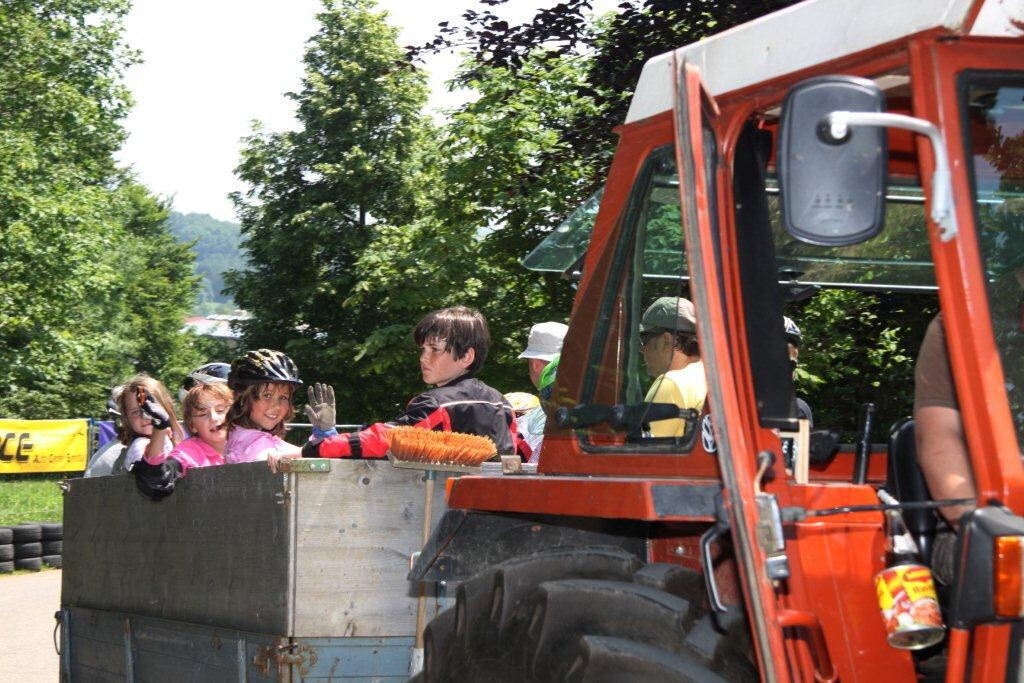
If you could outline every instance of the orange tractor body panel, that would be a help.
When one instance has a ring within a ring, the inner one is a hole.
[[[931,121],[943,131],[951,166],[959,237],[944,243],[928,225],[939,299],[947,325],[950,353],[980,504],[995,498],[1017,514],[1024,513],[1024,472],[989,316],[985,277],[976,237],[956,75],[966,70],[1020,70],[1024,59],[1024,39],[967,36],[985,3],[975,2],[958,31],[939,25],[712,96],[702,86],[700,72],[682,53],[672,58],[673,108],[631,121],[617,129],[620,137],[590,241],[552,398],[556,406],[580,402],[591,366],[601,364],[588,401],[615,404],[626,379],[619,347],[606,343],[599,359],[590,356],[598,338],[626,340],[632,323],[623,305],[607,306],[609,291],[626,296],[613,268],[646,160],[658,149],[673,146],[683,185],[680,189],[692,295],[698,310],[698,332],[708,373],[709,399],[718,453],[700,438],[685,456],[631,452],[621,434],[595,428],[586,440],[549,418],[537,477],[465,477],[449,480],[448,505],[466,510],[642,520],[662,529],[648,543],[648,559],[699,568],[691,525],[714,521],[706,514],[666,514],[658,509],[655,489],[697,490],[722,481],[737,555],[719,575],[725,597],[746,602],[764,680],[910,681],[915,675],[911,653],[889,647],[875,598],[874,577],[884,566],[882,513],[874,511],[805,520],[786,528],[790,576],[781,587],[762,571],[767,556],[757,542],[758,509],[753,505],[758,452],[781,453],[778,431],[760,424],[746,332],[738,250],[733,171],[737,140],[750,120],[775,134],[778,111],[789,88],[808,78],[837,73],[898,82],[891,90],[887,109]],[[827,464],[812,465],[807,484],[778,473],[765,487],[785,507],[813,509],[878,503],[875,491],[886,479],[885,453],[876,449],[869,457],[867,484],[852,484],[854,454],[842,451]],[[997,681],[1006,677],[1009,625],[982,625],[969,632],[955,632],[950,640],[950,680]],[[929,183],[936,166],[927,139],[902,130],[888,131],[890,176],[922,179],[930,208]],[[717,164],[705,164],[701,120],[713,137]],[[730,472],[721,471],[722,447],[728,447]]]

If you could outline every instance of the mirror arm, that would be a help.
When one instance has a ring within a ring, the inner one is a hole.
[[[945,146],[941,133],[935,125],[923,119],[898,114],[867,112],[833,111],[825,117],[828,133],[835,141],[842,141],[848,134],[850,126],[890,127],[904,129],[927,136],[930,140],[936,163],[932,184],[931,218],[940,229],[940,239],[945,243],[957,235],[957,226],[954,208],[950,169]]]

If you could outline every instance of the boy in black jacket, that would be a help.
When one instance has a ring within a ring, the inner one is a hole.
[[[412,399],[401,414],[391,421],[373,424],[354,433],[332,435],[318,441],[315,437],[334,424],[333,391],[329,392],[330,405],[321,404],[323,392],[313,392],[313,405],[307,412],[317,428],[313,439],[303,449],[303,457],[384,458],[388,449],[386,431],[396,425],[480,435],[490,438],[496,445],[498,454],[514,454],[518,436],[513,410],[502,394],[474,377],[484,363],[490,344],[490,336],[485,318],[475,309],[457,306],[431,312],[418,323],[413,335],[420,352],[420,367],[424,382],[435,386]]]

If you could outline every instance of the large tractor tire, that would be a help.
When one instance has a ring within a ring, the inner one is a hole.
[[[598,547],[548,551],[512,560],[483,571],[458,587],[455,606],[433,619],[425,630],[425,667],[422,679],[431,682],[485,680],[489,683],[560,681],[610,682],[615,681],[756,681],[758,677],[744,615],[739,610],[715,621],[708,609],[700,574],[672,564],[643,565],[635,556],[617,548]]]

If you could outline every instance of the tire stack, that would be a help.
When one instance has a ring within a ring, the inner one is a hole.
[[[17,569],[39,571],[44,564],[53,567],[61,568],[62,540],[62,523],[24,523],[8,527],[0,527],[0,573],[9,573]]]
[[[41,558],[43,563],[54,568],[62,568],[62,523],[41,523],[42,541],[42,553]]]
[[[14,557],[13,538],[13,530],[9,527],[0,527],[0,574],[5,573],[9,573],[14,570],[13,561]]]

